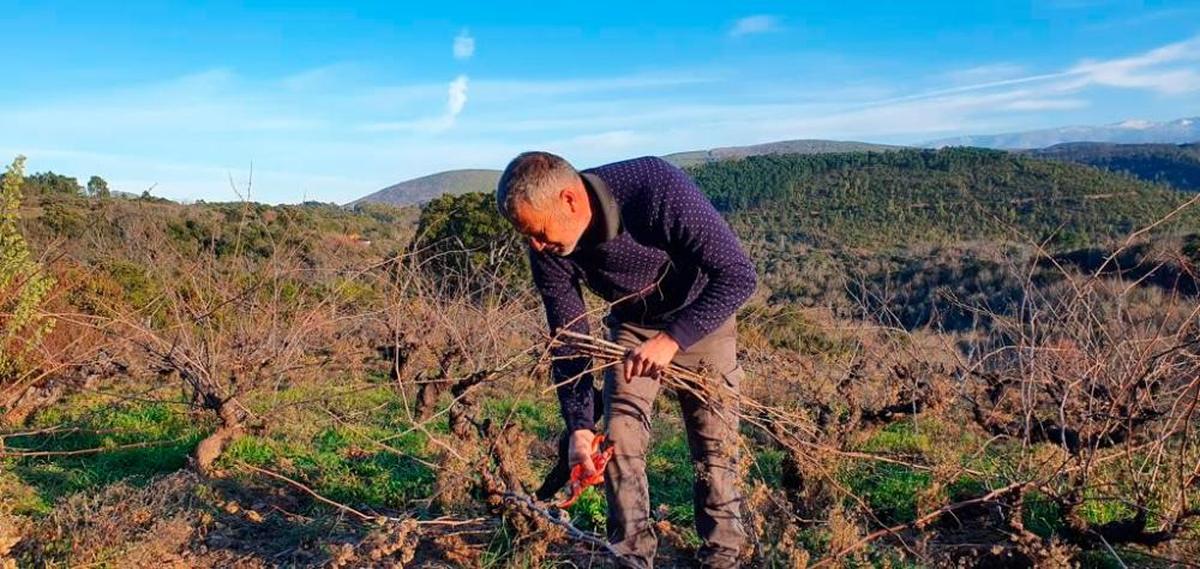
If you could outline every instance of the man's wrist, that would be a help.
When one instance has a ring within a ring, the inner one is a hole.
[[[590,420],[590,417],[584,417],[571,417],[566,422],[566,430],[572,433],[572,434],[581,431],[595,431],[595,422]]]
[[[685,350],[698,339],[699,332],[690,321],[683,321],[676,319],[662,332],[668,335],[673,339],[680,350]]]

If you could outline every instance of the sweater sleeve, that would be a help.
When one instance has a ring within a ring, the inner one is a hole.
[[[542,297],[551,336],[565,328],[577,333],[588,334],[589,328],[579,282],[564,261],[529,249],[533,280]],[[562,415],[569,431],[594,428],[593,399],[593,381],[590,358],[577,354],[573,349],[557,347],[552,350],[552,379],[556,385]]]
[[[663,160],[655,158],[654,178],[661,181],[656,183],[654,226],[660,231],[664,246],[673,261],[695,266],[707,276],[707,282],[696,299],[677,313],[666,330],[685,350],[721,325],[753,294],[756,286],[756,275],[754,265],[742,248],[738,239],[722,216],[686,173]]]

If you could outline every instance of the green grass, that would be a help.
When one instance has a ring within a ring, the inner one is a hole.
[[[875,434],[863,444],[861,450],[865,452],[899,454],[921,454],[929,452],[932,445],[930,435],[922,430],[922,425],[909,421],[900,421],[889,425]]]
[[[65,406],[36,418],[34,426],[71,425],[78,430],[7,438],[6,445],[12,450],[63,452],[97,448],[108,449],[101,452],[69,456],[29,457],[10,459],[5,466],[16,476],[37,491],[40,503],[27,505],[36,511],[46,512],[52,503],[62,497],[122,480],[138,483],[185,466],[189,452],[207,433],[210,426],[187,415],[180,406],[163,403],[129,403],[104,405],[86,408]],[[140,444],[148,445],[132,448],[121,448]]]
[[[596,486],[587,488],[581,495],[579,499],[570,508],[572,523],[583,529],[597,533],[604,534],[606,530],[607,506],[603,486]]]
[[[27,484],[23,479],[6,467],[0,467],[0,514],[31,515],[45,513],[50,508],[45,499],[39,494],[35,488]]]
[[[1065,525],[1061,508],[1053,501],[1043,494],[1038,492],[1031,492],[1025,497],[1022,521],[1027,529],[1041,537],[1049,537],[1062,529]]]
[[[308,405],[293,407],[293,415],[279,416],[263,434],[246,435],[232,442],[222,455],[221,464],[232,469],[240,462],[279,472],[307,485],[325,497],[351,506],[394,509],[408,508],[413,500],[426,498],[432,494],[436,473],[422,461],[430,457],[427,436],[419,431],[405,432],[410,426],[402,399],[390,384],[348,390],[342,387],[318,385],[294,386],[254,404],[265,409],[284,403],[318,401],[328,414]],[[446,422],[442,420],[429,425],[431,431],[444,431]],[[345,418],[331,425],[330,414]]]
[[[787,451],[778,448],[766,447],[760,449],[756,449],[754,453],[754,464],[750,467],[749,480],[762,482],[771,487],[779,487],[782,479],[782,465]]]
[[[556,404],[546,399],[533,401],[509,398],[491,398],[483,401],[483,416],[502,423],[509,422],[515,422],[524,430],[532,433],[541,440],[556,440],[559,436],[562,429],[562,421]]]
[[[858,465],[845,475],[848,484],[855,496],[865,501],[880,520],[887,524],[904,523],[915,520],[917,512],[917,494],[930,486],[933,477],[927,472],[919,471],[901,465],[880,462],[880,463]]]
[[[677,427],[671,427],[662,422],[656,421],[655,438],[647,454],[646,468],[650,489],[651,509],[655,509],[660,505],[666,506],[669,519],[678,525],[690,526],[694,520],[692,500],[692,492],[694,473],[690,452],[685,433]]]
[[[328,426],[309,439],[300,439],[284,435],[270,436],[244,436],[234,441],[223,454],[221,462],[231,467],[240,462],[267,469],[275,470],[309,485],[317,492],[333,500],[353,505],[399,509],[408,507],[412,500],[428,497],[432,493],[436,472],[420,460],[427,455],[425,436],[417,431],[392,440],[388,443],[396,452],[373,445],[371,441],[382,439],[390,433],[377,429],[366,429],[365,433]]]
[[[312,410],[298,410],[268,425],[268,434],[243,436],[230,443],[217,466],[232,469],[239,462],[278,471],[312,486],[317,491],[334,500],[366,507],[407,508],[412,500],[431,496],[436,473],[421,460],[428,457],[426,436],[418,431],[396,436],[408,426],[399,397],[388,386],[358,391],[343,397],[337,389],[308,386],[283,390],[263,400],[249,400],[252,408],[319,399],[328,409],[354,415],[349,427],[328,427],[326,416],[315,417]],[[33,428],[69,424],[74,431],[7,438],[5,444],[11,449],[56,452],[100,448],[109,450],[85,455],[12,458],[0,464],[6,472],[5,486],[33,488],[33,495],[9,502],[16,513],[45,513],[62,497],[122,481],[136,484],[185,467],[195,445],[214,428],[212,420],[203,414],[187,414],[185,406],[169,402],[113,404],[110,400],[81,397],[37,416]],[[396,452],[372,443],[384,439]],[[133,444],[149,444],[134,448],[121,448]]]
[[[1132,518],[1137,514],[1136,510],[1124,502],[1109,498],[1088,497],[1075,509],[1081,518],[1091,525],[1096,526],[1120,520],[1127,520]],[[1086,492],[1085,495],[1093,493]]]
[[[957,458],[963,465],[983,475],[963,474],[946,486],[945,493],[947,501],[954,502],[979,496],[1013,477],[1019,468],[1012,458],[1021,452],[1002,443],[989,446],[985,452],[976,452],[981,442],[967,434],[959,433],[945,425],[923,420],[917,423],[910,421],[897,422],[871,435],[859,448],[866,452],[923,457]],[[887,524],[911,521],[917,515],[915,494],[929,487],[933,478],[927,473],[899,465],[883,463],[872,464],[862,463],[850,467],[844,476],[854,493],[863,499]],[[1111,471],[1109,479],[1118,486],[1107,488],[1102,496],[1094,487],[1087,492],[1077,512],[1088,525],[1096,526],[1133,517],[1137,512],[1124,502],[1110,498],[1114,495],[1132,495],[1133,489],[1121,487],[1119,473]],[[1038,492],[1031,492],[1024,502],[1023,522],[1030,531],[1042,537],[1049,537],[1062,531],[1066,524],[1061,508],[1047,496]]]
[[[842,477],[855,496],[866,502],[882,522],[890,524],[909,522],[917,517],[917,494],[931,486],[932,476],[927,472],[896,464],[883,462],[859,462],[847,468]],[[931,448],[930,436],[918,425],[910,421],[901,421],[890,425],[874,434],[861,445],[860,450],[873,453],[914,455],[927,453]]]

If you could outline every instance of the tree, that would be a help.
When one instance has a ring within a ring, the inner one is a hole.
[[[25,157],[19,155],[8,168],[0,182],[0,412],[7,414],[11,405],[23,392],[25,375],[29,372],[29,355],[53,326],[54,320],[38,313],[38,309],[45,301],[55,282],[53,278],[45,274],[38,262],[31,258],[28,246],[19,228],[19,214]]]
[[[84,192],[76,178],[49,172],[40,172],[25,178],[23,191],[30,195],[49,195],[53,194],[80,195]]]
[[[110,196],[110,191],[107,182],[101,177],[93,175],[87,182],[87,194],[91,197],[105,199]]]
[[[459,195],[445,195],[435,199],[424,206],[419,219],[417,235],[410,246],[416,258],[426,273],[436,278],[448,291],[467,292],[473,296],[486,297],[517,283],[527,283],[529,273],[526,250],[519,236],[497,211],[492,194],[478,193],[467,193]]]

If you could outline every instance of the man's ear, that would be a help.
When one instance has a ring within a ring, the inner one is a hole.
[[[560,198],[569,210],[572,213],[576,213],[577,209],[580,205],[579,197],[573,187],[568,186],[560,190]]]

